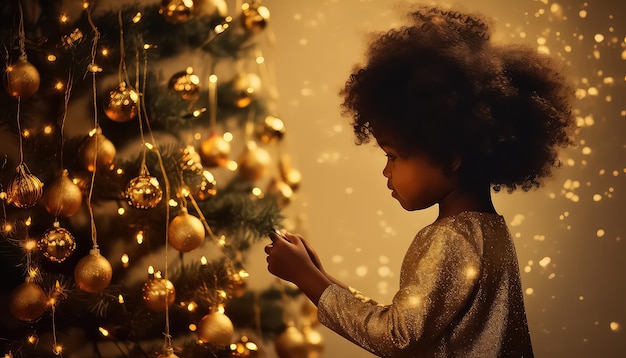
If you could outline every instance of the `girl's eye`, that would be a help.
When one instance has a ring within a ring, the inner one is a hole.
[[[385,156],[387,157],[389,161],[394,161],[396,158],[396,156],[387,153]]]

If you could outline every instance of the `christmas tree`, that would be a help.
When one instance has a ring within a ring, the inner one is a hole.
[[[2,4],[0,30],[4,63],[4,89],[0,95],[2,148],[0,248],[3,282],[0,352],[9,357],[85,356],[94,357],[262,357],[264,342],[273,341],[279,356],[317,356],[322,346],[314,329],[315,313],[306,306],[297,320],[285,307],[300,296],[296,289],[275,285],[257,293],[246,288],[246,254],[271,231],[284,227],[285,212],[300,182],[299,172],[292,167],[284,147],[285,126],[278,113],[272,68],[263,54],[272,48],[268,9],[258,2],[237,4],[232,14],[223,0],[165,0],[156,4],[121,4],[40,0],[9,0]]]

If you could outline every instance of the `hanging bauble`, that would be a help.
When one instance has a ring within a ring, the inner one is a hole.
[[[179,358],[179,356],[174,353],[174,349],[170,347],[171,348],[166,348],[163,353],[158,355],[157,358]]]
[[[146,170],[144,173],[130,180],[126,188],[125,193],[126,198],[129,204],[138,209],[148,209],[155,208],[160,203],[163,193],[157,178],[153,176],[148,175]]]
[[[17,62],[7,67],[5,73],[5,88],[10,95],[14,97],[22,97],[26,98],[31,96],[38,91],[40,84],[40,75],[35,66],[28,62],[25,56],[22,56]]]
[[[237,268],[232,268],[228,269],[228,290],[232,297],[239,298],[243,296],[246,293],[247,287],[246,279],[244,279],[250,275],[240,266]]]
[[[13,290],[9,299],[9,310],[14,317],[22,321],[29,322],[35,321],[43,315],[47,306],[48,297],[40,286],[34,283],[32,279],[28,278],[26,281],[18,286]]]
[[[183,171],[194,171],[203,169],[200,156],[193,146],[187,146],[182,149],[182,155],[181,159],[180,166]]]
[[[261,79],[256,73],[239,73],[230,81],[225,83],[218,92],[218,102],[228,107],[245,108],[249,106],[256,98],[261,89]]]
[[[273,116],[266,116],[263,122],[257,124],[255,130],[255,134],[258,139],[263,143],[268,144],[272,144],[278,142],[282,140],[285,134],[286,130],[284,123],[281,119]]]
[[[277,336],[274,342],[276,352],[279,358],[307,358],[307,344],[304,335],[299,329],[294,326],[289,326],[282,333]]]
[[[283,154],[279,160],[279,172],[282,180],[286,183],[295,191],[299,188],[300,184],[301,184],[302,176],[300,171],[291,167],[289,157]]]
[[[142,292],[142,296],[147,307],[151,310],[157,312],[161,312],[165,311],[167,307],[171,306],[175,300],[176,294],[174,286],[171,281],[163,278],[151,278],[143,285]]]
[[[126,82],[121,82],[117,87],[110,91],[108,96],[104,102],[104,111],[107,117],[113,121],[122,123],[129,121],[137,116],[139,97],[139,93],[134,89],[126,85]]]
[[[159,13],[163,15],[167,22],[174,23],[174,24],[183,23],[187,21],[191,18],[193,14],[194,4],[194,0],[161,0],[161,7]]]
[[[225,0],[194,0],[193,15],[198,17],[202,16],[206,16],[212,18],[218,18],[222,19],[228,16],[228,8],[227,4]]]
[[[83,196],[80,187],[72,181],[69,177],[67,170],[63,170],[62,175],[60,176],[50,183],[46,185],[41,201],[45,206],[47,211],[51,214],[63,217],[69,217],[75,214],[81,207]]]
[[[270,182],[267,189],[267,193],[275,196],[278,207],[282,209],[286,207],[291,201],[293,197],[293,191],[291,187],[286,183],[284,181],[273,178]]]
[[[74,269],[74,276],[76,283],[80,289],[90,293],[99,293],[109,286],[112,278],[112,266],[106,258],[100,254],[99,249],[95,248],[90,250],[90,253],[86,256],[79,260]]]
[[[269,166],[271,163],[271,156],[268,151],[258,146],[253,142],[249,142],[248,144],[238,159],[238,171],[241,177],[250,181],[254,181],[266,176],[269,172]]]
[[[178,72],[173,75],[170,79],[168,84],[168,88],[173,92],[179,95],[182,99],[187,100],[194,100],[198,98],[200,93],[200,78],[193,73],[193,68],[188,66],[185,71]]]
[[[203,242],[205,238],[205,229],[200,219],[188,213],[187,208],[182,208],[180,213],[170,222],[168,232],[168,242],[177,250],[181,252],[189,252],[199,247]]]
[[[116,153],[116,149],[112,142],[101,133],[101,130],[92,131],[92,132],[83,142],[78,150],[79,158],[84,167],[89,171],[93,172],[95,169],[94,164],[96,164],[98,168],[109,168],[114,162]]]
[[[217,193],[216,185],[216,181],[213,175],[210,171],[202,169],[197,170],[183,170],[183,179],[191,195],[197,200],[205,200],[213,196]]]
[[[66,260],[75,251],[76,245],[76,241],[70,232],[64,228],[60,227],[58,222],[55,222],[54,227],[46,231],[39,242],[39,246],[45,257],[51,261],[60,263]]]
[[[209,344],[220,347],[225,347],[230,345],[234,331],[234,327],[232,322],[229,317],[217,311],[208,314],[203,317],[198,324],[196,332],[200,341]]]
[[[32,174],[30,172],[28,168],[25,164],[20,164],[16,169],[16,175],[10,183],[7,189],[7,201],[14,206],[21,208],[28,208],[34,206],[42,196],[43,192],[43,184],[39,178]]]
[[[256,1],[250,3],[244,3],[242,6],[242,11],[241,18],[242,24],[245,29],[253,34],[257,34],[263,31],[267,26],[270,17],[270,13],[267,7],[261,5]]]
[[[261,353],[257,344],[249,340],[247,336],[242,336],[236,343],[232,343],[229,347],[230,351],[230,357],[251,358],[256,358],[261,356]]]
[[[307,354],[307,358],[321,358],[324,349],[323,340],[323,336],[315,329],[309,326],[304,326],[302,330],[306,347]]]
[[[215,133],[211,133],[208,138],[200,143],[199,151],[202,163],[203,164],[208,167],[224,167],[228,162],[231,149],[230,143],[227,141],[222,136]]]

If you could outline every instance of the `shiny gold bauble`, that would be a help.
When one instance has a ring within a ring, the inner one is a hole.
[[[263,143],[268,144],[272,144],[281,141],[286,133],[286,129],[283,121],[277,117],[271,116],[267,116],[262,123],[257,124],[255,128],[255,134],[257,138]]]
[[[202,163],[203,164],[208,167],[223,167],[228,163],[231,150],[230,143],[225,140],[222,136],[215,133],[211,133],[208,138],[200,143],[199,152]]]
[[[42,196],[43,192],[43,184],[39,178],[32,174],[30,172],[28,168],[25,164],[21,164],[16,169],[16,175],[10,183],[7,189],[7,199],[10,204],[20,208],[28,208],[34,206]]]
[[[159,204],[162,199],[163,191],[160,187],[160,185],[156,177],[148,175],[141,175],[132,179],[131,179],[126,188],[125,193],[126,198],[129,204],[138,209],[147,209],[154,208]]]
[[[61,176],[57,178],[50,183],[46,185],[41,201],[45,206],[47,211],[51,214],[63,217],[69,217],[75,214],[80,209],[83,198],[82,192],[79,186],[72,181],[69,177],[67,170],[64,170]]]
[[[304,335],[299,329],[294,326],[290,326],[275,338],[274,344],[276,352],[279,358],[307,358],[307,344]]]
[[[234,328],[233,324],[229,317],[222,313],[218,312],[213,312],[204,316],[198,323],[196,332],[200,341],[206,343],[220,347],[224,347],[229,346],[233,338]]]
[[[255,1],[252,3],[244,3],[242,7],[242,13],[241,18],[242,24],[245,29],[253,34],[257,34],[263,31],[267,26],[270,17],[270,13],[267,7],[261,5]]]
[[[173,349],[171,348],[166,348],[163,353],[158,355],[157,358],[179,358],[179,356],[175,354]]]
[[[65,261],[75,251],[76,245],[76,241],[70,232],[64,228],[58,226],[58,223],[55,223],[55,227],[47,230],[39,242],[39,246],[45,257],[54,262],[58,262],[59,263]]]
[[[227,4],[225,0],[194,0],[194,5],[193,12],[194,16],[205,16],[213,18],[225,18],[228,14],[228,8]]]
[[[251,142],[246,147],[238,159],[238,171],[241,177],[247,180],[254,181],[265,177],[269,172],[269,166],[271,163],[272,158],[268,151]]]
[[[256,358],[262,356],[258,345],[252,341],[251,341],[245,336],[243,336],[235,343],[230,344],[229,348],[230,352],[230,357],[251,358]]]
[[[14,97],[30,97],[38,91],[40,84],[40,74],[34,65],[27,61],[26,57],[21,57],[17,62],[7,67],[5,73],[5,88],[10,95]]]
[[[116,122],[127,122],[136,117],[137,116],[139,97],[139,93],[134,89],[128,86],[122,81],[117,87],[110,91],[104,103],[104,112],[108,118]]]
[[[279,172],[282,180],[289,185],[292,189],[294,191],[298,190],[300,186],[302,178],[302,175],[300,171],[291,167],[289,158],[283,154],[279,160]]]
[[[284,181],[273,178],[270,182],[267,189],[267,193],[276,196],[276,202],[279,208],[284,208],[289,205],[293,197],[293,191],[291,187],[286,183]]]
[[[200,79],[197,75],[193,74],[193,70],[190,66],[184,71],[178,72],[173,75],[170,79],[168,84],[168,88],[173,92],[179,95],[182,99],[187,100],[193,100],[198,98],[201,90],[200,85]]]
[[[91,172],[95,171],[94,160],[95,159],[95,165],[99,168],[109,168],[114,162],[116,153],[116,149],[112,142],[99,131],[87,137],[80,146],[78,152],[79,158],[84,167]]]
[[[239,73],[230,81],[225,83],[220,89],[218,93],[218,101],[225,106],[239,108],[246,108],[256,99],[262,87],[260,77],[254,73]]]
[[[42,316],[45,311],[48,301],[48,297],[40,286],[27,279],[27,281],[21,284],[14,289],[9,299],[9,310],[14,317],[22,321],[29,322],[35,321]]]
[[[194,4],[194,0],[161,0],[161,7],[159,13],[163,15],[166,20],[167,21],[175,24],[187,22],[191,18],[193,14]]]
[[[200,219],[188,213],[186,209],[183,208],[180,213],[170,222],[168,232],[168,242],[177,250],[181,252],[189,252],[199,247],[203,242],[205,238],[205,229]]]
[[[207,170],[199,169],[201,170],[183,170],[183,179],[192,196],[197,200],[205,200],[213,196],[217,193],[216,185],[216,181],[212,173]]]
[[[302,330],[306,346],[307,354],[307,358],[321,358],[324,350],[323,337],[317,330],[309,326],[304,326]]]
[[[100,253],[98,249],[91,249],[89,254],[78,261],[74,270],[74,275],[75,281],[79,288],[90,293],[99,293],[109,286],[112,278],[112,267],[108,260],[103,256]]]
[[[175,300],[176,294],[174,286],[170,281],[163,278],[151,278],[143,285],[142,292],[143,298],[147,307],[151,310],[157,312],[161,312],[165,311],[167,307],[171,306]]]

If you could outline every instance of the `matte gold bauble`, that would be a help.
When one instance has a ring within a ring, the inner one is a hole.
[[[39,242],[39,246],[45,257],[51,261],[60,263],[66,260],[75,251],[76,245],[76,241],[69,231],[64,228],[58,226],[58,223],[55,223],[55,227],[47,230]]]
[[[242,13],[241,18],[242,24],[245,29],[253,34],[257,34],[263,31],[267,26],[270,17],[270,13],[267,7],[261,5],[255,1],[252,3],[244,3],[242,7]]]
[[[323,337],[317,330],[309,326],[304,326],[302,330],[306,346],[307,354],[307,358],[321,358],[324,350]]]
[[[241,177],[247,180],[254,181],[264,177],[269,173],[269,166],[271,163],[271,156],[268,151],[251,142],[246,147],[238,159],[238,170]]]
[[[151,278],[143,285],[142,292],[144,301],[149,309],[156,312],[161,312],[165,311],[167,307],[171,306],[175,300],[176,294],[174,286],[170,281],[163,278]]]
[[[277,117],[271,116],[267,116],[262,123],[258,124],[255,129],[255,134],[258,139],[263,143],[268,144],[272,144],[281,141],[286,133],[286,129],[283,121]]]
[[[183,23],[187,21],[191,18],[193,14],[194,4],[194,0],[162,0],[160,9],[159,13],[163,15],[167,22],[174,23],[174,24]]]
[[[39,178],[32,174],[30,172],[28,168],[25,164],[21,164],[16,169],[16,174],[14,178],[10,183],[7,189],[7,199],[10,204],[20,208],[28,208],[34,206],[42,196],[43,192],[43,184]]]
[[[143,174],[141,175],[130,180],[130,181],[126,188],[125,193],[126,198],[129,204],[138,209],[146,209],[155,208],[160,202],[162,198],[163,192],[156,177]]]
[[[180,213],[170,222],[168,232],[168,242],[177,250],[181,252],[189,252],[199,247],[203,242],[205,238],[205,229],[200,219],[188,213],[184,207]]]
[[[286,183],[295,191],[299,189],[302,179],[302,175],[300,171],[291,167],[289,157],[283,154],[279,160],[279,172],[282,180]]]
[[[211,344],[220,347],[224,347],[229,346],[232,340],[234,329],[233,324],[229,317],[222,313],[218,312],[213,312],[204,316],[197,325],[197,332],[198,338],[201,342]]]
[[[175,354],[173,349],[171,348],[166,348],[163,353],[158,355],[157,358],[179,358],[179,356]]]
[[[225,0],[194,0],[194,6],[193,10],[194,16],[205,16],[213,18],[225,18],[228,14],[228,8],[227,4]]]
[[[183,170],[183,179],[188,188],[188,189],[195,199],[200,201],[205,200],[213,196],[217,193],[216,185],[216,181],[212,173],[207,170],[199,169],[201,170]]]
[[[91,172],[95,171],[94,160],[95,158],[97,168],[109,168],[114,162],[116,153],[116,149],[112,142],[107,138],[98,130],[94,133],[85,139],[79,148],[78,152],[80,161],[87,170]]]
[[[136,117],[139,99],[139,93],[134,89],[127,86],[123,81],[117,87],[110,91],[104,103],[104,112],[108,118],[116,122],[127,122]]]
[[[200,93],[200,79],[197,75],[193,74],[193,70],[190,66],[184,71],[178,72],[173,75],[170,79],[168,84],[168,88],[173,92],[179,95],[182,99],[187,100],[193,100],[198,98]]]
[[[5,88],[10,95],[14,97],[30,97],[38,91],[40,84],[40,75],[35,66],[28,62],[25,56],[23,56],[15,63],[7,67],[5,74]]]
[[[51,214],[63,217],[69,217],[74,215],[80,208],[82,203],[83,197],[80,187],[73,182],[69,177],[67,170],[64,170],[61,176],[60,176],[50,183],[46,185],[41,201],[45,206],[47,211]]]
[[[9,310],[14,317],[22,321],[29,322],[35,321],[42,316],[45,311],[48,301],[48,297],[40,286],[27,279],[27,281],[21,284],[14,289],[9,299]]]
[[[270,182],[267,189],[267,193],[276,196],[276,202],[279,208],[285,208],[291,202],[293,195],[293,191],[291,187],[286,183],[284,181],[273,178]]]
[[[100,253],[98,249],[91,249],[89,254],[78,261],[75,267],[74,276],[76,283],[81,290],[91,293],[99,293],[109,286],[112,278],[112,267],[108,260],[103,256]]]
[[[281,334],[277,336],[274,342],[276,352],[279,358],[307,358],[307,345],[303,333],[297,328],[293,326],[289,326]]]
[[[211,133],[208,138],[200,143],[199,152],[202,163],[203,164],[208,167],[224,167],[228,162],[231,149],[230,143],[225,140],[222,136],[215,133]]]
[[[239,341],[230,345],[230,353],[231,351],[230,357],[251,358],[259,358],[261,353],[257,344],[249,340],[246,336],[242,336]]]
[[[218,101],[225,106],[239,108],[246,108],[255,100],[262,87],[260,77],[253,73],[239,73],[230,81],[225,83],[220,89],[218,93]]]

